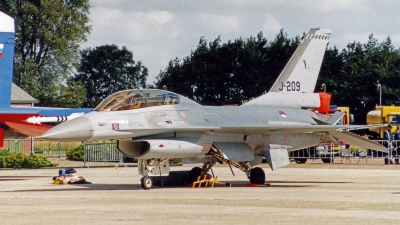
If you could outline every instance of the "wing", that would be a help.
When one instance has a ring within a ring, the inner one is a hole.
[[[378,125],[327,125],[293,124],[289,125],[279,124],[281,125],[251,126],[220,127],[222,131],[231,131],[249,133],[267,134],[270,133],[317,133],[326,134],[335,139],[343,141],[349,144],[358,146],[364,148],[371,149],[383,152],[389,152],[386,148],[379,144],[368,139],[353,133],[349,132],[349,130],[353,130],[366,129],[373,127],[382,127],[387,125],[382,124]]]
[[[315,125],[303,123],[284,123],[280,122],[279,124],[273,124],[269,123],[264,125],[256,124],[237,125],[233,126],[225,126],[220,128],[223,130],[228,131],[230,130],[238,132],[239,131],[246,133],[257,133],[261,134],[276,133],[312,133],[334,131],[346,131],[353,130],[368,129],[374,127],[382,127],[387,126],[383,124],[375,125]]]
[[[273,122],[269,122],[268,124],[251,124],[247,123],[242,125],[238,124],[234,126],[226,126],[220,127],[214,126],[206,127],[202,126],[194,127],[183,127],[173,126],[173,124],[164,126],[161,132],[157,133],[162,133],[183,131],[212,132],[226,133],[247,134],[257,134],[262,135],[266,134],[279,133],[285,134],[292,133],[290,134],[299,133],[318,133],[322,135],[328,135],[334,139],[343,141],[349,144],[369,149],[371,149],[383,152],[387,152],[387,149],[377,143],[348,131],[351,130],[367,129],[373,127],[381,127],[385,126],[384,124],[378,125],[314,125],[302,123],[285,123],[273,124]],[[150,131],[155,129],[135,129],[122,129],[118,131],[128,132],[143,131]]]

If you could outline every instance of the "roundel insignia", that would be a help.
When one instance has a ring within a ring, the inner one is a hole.
[[[286,117],[286,115],[283,111],[279,111],[279,115],[283,117]]]

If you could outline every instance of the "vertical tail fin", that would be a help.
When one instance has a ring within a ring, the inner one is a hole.
[[[11,97],[12,78],[13,72],[14,46],[15,42],[15,34],[14,19],[2,12],[0,12],[0,107],[10,107]]]
[[[310,93],[314,92],[315,87],[322,62],[330,34],[333,32],[329,29],[312,28],[304,38],[287,64],[270,90],[270,92],[296,92],[301,93],[305,92]]]
[[[271,88],[269,92],[242,105],[270,105],[301,108],[317,108],[321,106],[320,98],[318,94],[313,93],[315,88],[323,58],[329,38],[332,30],[326,29],[311,29],[302,41]]]

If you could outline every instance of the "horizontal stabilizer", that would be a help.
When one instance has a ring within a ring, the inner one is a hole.
[[[343,112],[337,111],[325,122],[332,125],[334,125],[338,123],[338,121],[346,114]]]
[[[325,121],[323,121],[319,119],[313,117],[313,120],[319,125],[331,125]]]
[[[328,120],[324,121],[321,120],[313,117],[313,120],[319,125],[333,125],[337,124],[340,119],[345,115],[345,113],[338,111],[334,113]]]
[[[383,152],[387,152],[387,149],[381,145],[368,139],[353,133],[346,131],[338,132],[340,131],[329,131],[329,134],[334,137],[348,144],[354,145],[363,148],[375,150]]]

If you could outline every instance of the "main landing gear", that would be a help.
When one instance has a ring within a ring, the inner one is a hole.
[[[203,171],[202,168],[198,167],[195,167],[191,169],[189,173],[189,181],[192,182],[196,181],[200,175],[201,178],[206,172]]]
[[[266,178],[265,173],[263,169],[259,167],[256,167],[250,170],[250,183],[252,184],[256,184],[261,185],[265,184],[265,182]]]
[[[259,167],[256,167],[251,169],[250,168],[248,177],[249,179],[251,184],[264,185],[266,180],[266,176],[264,171],[263,169]],[[203,168],[198,167],[194,167],[189,173],[189,181],[192,182],[196,181],[198,178],[199,177],[203,177],[207,172],[202,169]]]
[[[154,186],[169,186],[167,185],[176,186],[181,186],[187,183],[191,183],[197,181],[198,177],[203,177],[207,174],[208,179],[213,177],[208,173],[216,163],[224,163],[228,164],[233,174],[232,166],[237,168],[245,173],[251,184],[264,185],[266,180],[265,171],[259,167],[252,167],[249,162],[238,162],[227,159],[226,158],[218,146],[213,144],[210,150],[206,155],[207,161],[203,162],[203,167],[193,167],[190,171],[170,172],[168,159],[138,159],[138,167],[139,173],[143,176],[141,179],[141,187],[146,190],[150,189]],[[261,164],[261,157],[259,161]]]
[[[189,171],[171,171],[168,176],[150,175],[143,176],[140,180],[141,186],[144,190],[148,190],[156,186],[183,186],[188,183],[192,183],[197,181],[198,177],[204,177],[205,174],[207,174],[207,178],[211,179],[212,178],[211,174],[207,173],[211,168],[209,162],[203,164],[203,168],[198,167],[194,167]],[[250,169],[246,169],[245,173],[247,174],[251,184],[264,185],[266,178],[265,174],[264,169],[257,167]],[[246,167],[240,167],[243,172]],[[242,165],[244,164],[238,163],[235,165]]]
[[[199,174],[202,175],[208,172],[211,168],[211,167],[217,163],[224,163],[228,164],[232,170],[232,165],[233,166],[244,172],[247,176],[251,184],[261,185],[265,184],[266,178],[265,173],[263,169],[259,167],[252,168],[249,162],[237,162],[226,159],[223,154],[221,150],[218,146],[213,144],[210,150],[207,154],[210,160],[204,163],[202,168],[197,167],[193,168],[191,172],[193,176],[196,175],[196,179]],[[196,180],[193,177],[192,179]]]

